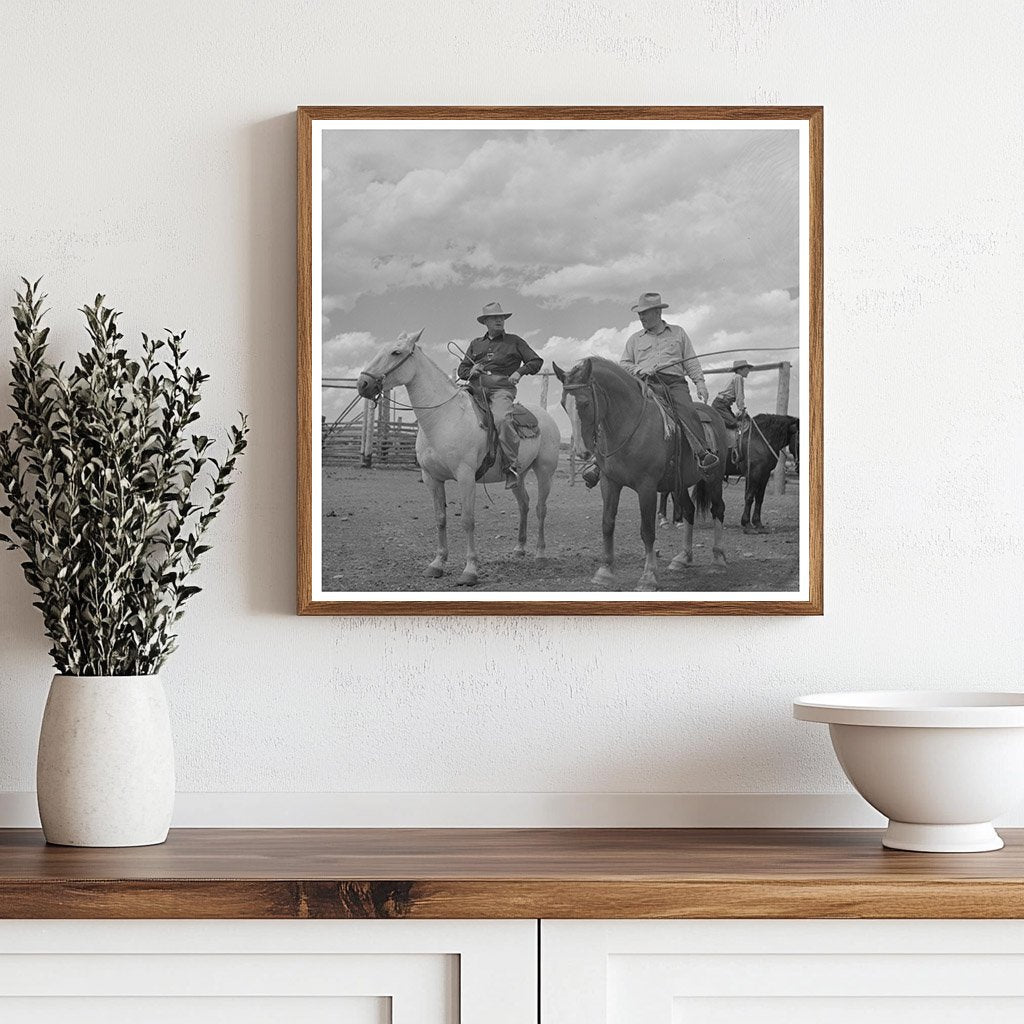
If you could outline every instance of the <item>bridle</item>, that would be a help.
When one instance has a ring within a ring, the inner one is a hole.
[[[647,408],[648,397],[644,394],[639,416],[634,426],[624,441],[615,448],[604,453],[599,448],[597,438],[601,425],[599,411],[600,405],[598,396],[600,391],[592,379],[583,383],[570,384],[562,382],[563,391],[571,392],[585,389],[589,390],[593,401],[595,426],[594,439],[595,454],[605,460],[620,451],[632,440],[643,421]]]
[[[417,346],[413,345],[411,349],[394,365],[388,368],[381,374],[373,374],[364,370],[363,374],[373,382],[374,388],[374,395],[368,396],[375,406],[379,401],[384,391],[384,383],[388,375],[396,371],[415,354]],[[461,389],[457,389],[455,393],[443,402],[429,406],[419,406],[405,405],[392,398],[391,403],[395,409],[415,412],[436,409],[446,405],[464,393]]]
[[[409,352],[404,355],[394,366],[388,368],[381,374],[377,375],[364,370],[363,374],[368,377],[373,383],[375,390],[372,400],[376,403],[379,399],[384,389],[384,382],[387,376],[396,371],[407,361],[412,357],[415,352],[415,346],[412,346]]]

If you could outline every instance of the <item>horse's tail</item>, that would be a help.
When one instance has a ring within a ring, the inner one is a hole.
[[[707,481],[702,479],[695,486],[692,495],[692,500],[697,512],[702,519],[707,517],[711,506],[711,500],[710,489]]]

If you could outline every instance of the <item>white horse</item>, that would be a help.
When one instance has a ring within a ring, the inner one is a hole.
[[[488,434],[481,428],[472,397],[464,388],[457,387],[417,345],[423,329],[412,335],[402,334],[394,344],[384,347],[359,375],[356,391],[365,398],[377,398],[384,389],[404,385],[419,426],[415,450],[424,482],[432,489],[438,534],[437,553],[422,574],[430,579],[444,575],[448,554],[446,522],[446,481],[456,480],[461,498],[462,524],[466,537],[466,565],[456,585],[476,586],[479,572],[474,532],[475,520],[476,474],[486,451]],[[520,511],[518,541],[512,554],[525,556],[529,499],[525,484],[526,471],[531,469],[537,478],[538,557],[544,557],[546,502],[559,457],[560,431],[551,416],[541,408],[530,408],[539,421],[540,434],[534,439],[521,439],[519,450],[520,481],[513,489]],[[503,481],[499,458],[483,478],[484,483]]]

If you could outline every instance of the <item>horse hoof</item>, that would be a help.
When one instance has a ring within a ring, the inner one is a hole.
[[[670,525],[668,519],[661,516],[658,521],[658,527],[662,528],[666,527]]]
[[[771,532],[769,527],[764,524],[759,524],[756,528],[756,533],[761,534],[766,534]]]
[[[478,582],[478,576],[472,573],[464,572],[462,574],[456,582],[456,586],[461,587],[469,587],[476,586]]]
[[[753,529],[747,524],[742,525],[742,532],[748,535],[757,531]]]
[[[513,550],[512,555],[518,558],[525,557],[526,552],[524,548],[517,547]]]
[[[725,567],[728,562],[724,549],[713,548],[713,560],[715,565]]]
[[[593,584],[603,589],[613,589],[617,583],[614,576],[608,569],[599,569],[591,580]]]
[[[656,580],[641,580],[634,589],[637,592],[657,592],[660,588]]]
[[[546,561],[548,558],[546,551],[542,549],[538,549],[535,553],[535,561]]]
[[[422,574],[424,578],[439,578],[443,576],[444,572],[442,568],[430,565],[425,568]]]
[[[669,570],[681,570],[691,567],[693,563],[692,555],[690,556],[681,555],[675,557],[669,564]]]

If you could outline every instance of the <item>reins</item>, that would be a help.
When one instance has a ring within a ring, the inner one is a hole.
[[[749,424],[756,428],[759,435],[765,445],[774,457],[776,464],[781,456],[781,447],[778,452],[771,446],[754,417],[748,417]],[[746,478],[749,479],[750,467],[750,426],[748,426],[746,433],[747,434],[746,467]]]
[[[391,401],[394,408],[405,411],[426,411],[441,408],[457,398],[465,392],[461,389],[457,389],[455,393],[443,402],[434,405],[426,406],[415,406],[403,404],[392,398]],[[375,403],[379,399],[378,395],[378,399],[374,399]]]
[[[407,353],[393,366],[385,370],[383,374],[377,375],[367,374],[374,381],[377,388],[377,395],[371,399],[376,407],[382,395],[384,388],[384,382],[387,376],[397,370],[416,353],[416,348],[414,347]],[[444,401],[435,405],[425,406],[417,406],[402,404],[392,397],[390,400],[394,409],[406,411],[427,411],[443,407],[465,392],[457,388],[454,394]]]
[[[607,452],[600,451],[597,441],[597,430],[601,429],[599,413],[598,388],[592,380],[585,383],[573,384],[563,384],[563,391],[581,390],[585,388],[589,389],[593,398],[595,409],[595,454],[599,455],[602,459],[606,459],[620,451],[632,440],[643,421],[649,399],[647,395],[642,393],[642,402],[640,414],[634,426],[624,441],[615,448]]]
[[[751,417],[750,421],[757,430],[758,433],[762,440],[777,462],[780,457],[781,449],[777,451],[771,446],[760,427],[757,423],[755,418]],[[749,463],[749,439],[748,441],[748,465]]]

